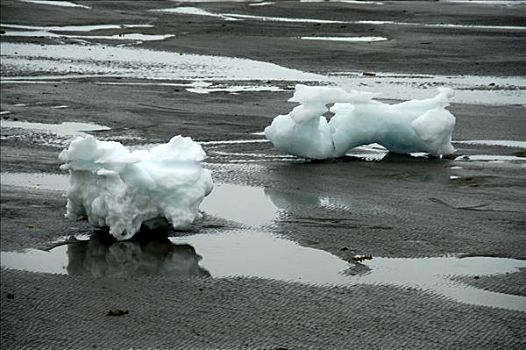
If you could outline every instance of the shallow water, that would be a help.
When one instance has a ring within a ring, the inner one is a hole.
[[[203,200],[200,209],[208,214],[251,226],[258,226],[271,221],[277,216],[278,209],[266,195],[263,188],[226,184],[216,184],[211,194]]]
[[[19,1],[41,5],[57,6],[62,7],[71,7],[87,9],[91,9],[91,7],[84,5],[74,3],[69,1],[57,0],[17,0]]]
[[[215,184],[213,190],[203,201],[200,206],[200,210],[210,215],[219,217],[248,226],[259,226],[273,221],[279,213],[280,209],[289,209],[293,207],[304,206],[312,204],[305,200],[305,196],[290,194],[263,188],[229,184]],[[13,186],[65,192],[69,187],[69,175],[65,174],[31,173],[9,172],[2,172],[0,177],[2,186]],[[318,196],[314,198],[314,203],[319,204]]]
[[[272,92],[278,92],[284,90],[280,88],[275,86],[247,85],[241,86],[237,85],[227,86],[219,87],[221,86],[211,87],[203,87],[187,88],[186,90],[190,92],[201,94],[207,94],[217,92],[226,92],[236,94],[234,93],[249,92],[263,91]]]
[[[11,43],[1,42],[1,46],[3,73],[4,77],[17,77],[23,80],[42,79],[48,79],[50,75],[58,79],[62,75],[70,78],[91,76],[113,76],[143,79],[178,80],[212,80],[237,81],[248,80],[309,81],[323,79],[323,76],[282,67],[274,64],[246,59],[217,56],[184,54],[135,48],[94,45],[46,45]],[[33,76],[42,74],[46,76],[34,78]]]
[[[472,76],[470,75],[456,76],[414,74],[400,74],[384,72],[375,72],[371,75],[365,75],[361,72],[334,72],[329,74],[334,82],[344,88],[351,89],[358,89],[362,91],[377,92],[381,93],[378,98],[402,100],[413,99],[424,99],[433,96],[438,87],[449,87],[455,90],[455,94],[451,103],[461,103],[485,105],[524,105],[526,100],[526,77],[510,77]]]
[[[1,23],[0,26],[8,28],[31,30],[32,31],[55,32],[89,32],[99,30],[127,29],[130,28],[150,28],[154,25],[146,24],[115,24],[81,25],[75,25],[53,26],[38,26],[22,25],[7,23]]]
[[[214,17],[220,18],[224,20],[252,20],[264,22],[277,22],[300,23],[338,24],[359,24],[382,25],[391,25],[412,26],[437,28],[458,29],[464,30],[469,29],[496,30],[519,31],[526,30],[526,26],[489,25],[468,25],[454,24],[432,23],[404,22],[398,22],[387,20],[358,20],[352,21],[332,20],[309,18],[280,17],[248,15],[233,13],[215,13],[193,7],[180,7],[176,8],[157,10],[155,9],[150,11],[178,14],[192,15]]]
[[[22,187],[46,190],[61,191],[66,191],[69,187],[69,175],[40,173],[30,173],[8,172],[2,172],[0,175],[0,181],[1,185]]]
[[[82,135],[90,131],[99,131],[110,130],[110,128],[105,126],[90,123],[68,122],[64,122],[60,124],[55,124],[41,123],[18,121],[5,120],[1,119],[0,124],[1,128],[16,128],[38,132],[45,133],[49,133],[64,137]],[[50,108],[60,109],[69,107],[69,106],[55,106]]]
[[[159,275],[167,277],[192,277],[209,276],[208,271],[198,265],[201,256],[196,254],[195,249],[187,244],[174,244],[167,239],[159,239],[146,242],[116,241],[105,239],[92,238],[88,240],[81,240],[54,248],[49,251],[30,249],[23,252],[2,252],[2,267],[34,272],[45,273],[77,275],[85,275],[95,277],[130,277]]]
[[[241,230],[223,233],[205,234],[171,238],[160,242],[106,242],[96,239],[59,246],[47,252],[30,249],[22,252],[1,252],[2,268],[48,273],[99,276],[139,276],[143,275],[182,276],[186,277],[210,275],[215,278],[224,278],[242,276],[324,286],[381,285],[412,288],[467,304],[496,307],[526,312],[526,297],[491,292],[475,288],[454,280],[461,276],[486,276],[517,272],[522,268],[526,268],[526,261],[502,258],[478,257],[461,258],[443,257],[412,259],[406,258],[375,258],[358,265],[343,260],[325,251],[301,246],[294,242],[265,232]]]
[[[526,165],[526,158],[524,157],[505,155],[485,155],[482,154],[478,155],[461,156],[456,158],[455,161],[460,161],[460,162],[464,161],[471,162],[469,161],[488,162],[497,162],[513,164]]]
[[[341,42],[369,42],[384,41],[388,40],[387,38],[383,37],[323,37],[305,36],[300,39],[307,40],[332,41]]]
[[[2,84],[17,83],[33,81],[105,77],[119,77],[150,80],[144,84],[167,84],[166,80],[184,80],[196,82],[207,80],[214,81],[281,81],[316,82],[320,84],[336,84],[344,88],[381,93],[380,98],[401,100],[429,98],[435,94],[436,88],[446,86],[455,89],[454,103],[462,103],[486,105],[523,105],[526,98],[526,79],[522,77],[456,76],[412,74],[399,74],[384,72],[376,72],[365,75],[361,72],[333,72],[326,76],[289,69],[270,63],[238,58],[185,54],[126,47],[116,47],[97,45],[45,45],[6,43],[1,43],[3,72]],[[233,93],[248,91],[281,91],[279,87],[271,85],[254,83],[245,85],[215,84],[207,81],[207,85],[189,85],[178,83],[189,91],[197,93],[207,93],[221,91]]]
[[[171,37],[176,36],[172,34],[158,35],[153,35],[137,33],[128,33],[116,34],[107,36],[101,35],[87,35],[57,34],[52,32],[42,31],[11,31],[7,30],[3,35],[4,36],[34,37],[59,38],[85,39],[106,40],[143,41],[157,41],[164,40]]]
[[[453,143],[458,144],[480,145],[487,146],[509,147],[510,148],[519,148],[526,149],[526,141],[508,140],[463,140],[459,141],[453,141]]]

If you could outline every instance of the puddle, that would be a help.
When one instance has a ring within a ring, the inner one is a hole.
[[[40,5],[46,5],[64,7],[75,7],[87,9],[91,9],[91,7],[84,5],[74,3],[69,1],[51,0],[17,0],[19,1],[28,3],[32,3]]]
[[[520,0],[466,0],[440,0],[449,3],[458,3],[476,5],[481,5],[502,6],[510,6],[525,5],[526,1]]]
[[[286,193],[263,188],[229,184],[215,184],[213,190],[200,205],[200,210],[210,215],[216,216],[249,226],[259,226],[271,222],[278,214],[280,210],[289,210],[294,208],[319,205],[321,200],[318,196],[302,193]],[[2,172],[0,176],[2,186],[13,186],[37,189],[59,191],[66,192],[69,187],[69,174]]]
[[[500,30],[519,31],[526,30],[526,26],[518,26],[496,25],[466,25],[456,24],[434,23],[427,23],[405,22],[398,22],[386,20],[361,20],[359,21],[349,22],[351,23],[360,24],[383,25],[393,25],[408,26],[425,27],[436,28],[459,29],[470,29],[493,30]]]
[[[98,81],[100,82],[95,82],[96,85],[110,85],[123,86],[127,85],[134,86],[160,86],[179,87],[185,87],[190,86],[190,84],[178,83],[174,83],[152,82],[108,82]]]
[[[249,15],[235,14],[223,14],[210,12],[199,8],[191,7],[179,7],[175,8],[159,9],[155,9],[149,10],[153,12],[158,12],[176,14],[190,15],[212,17],[218,18],[229,21],[234,21],[239,20],[250,19],[262,21],[279,22],[306,23],[347,23],[343,21],[338,21],[318,19],[293,18],[279,17],[270,17]]]
[[[458,144],[479,145],[490,146],[494,146],[514,148],[519,148],[526,149],[526,141],[504,140],[464,140],[460,141],[453,141],[453,143]]]
[[[454,24],[432,23],[402,22],[398,22],[386,20],[366,20],[348,21],[305,18],[278,17],[264,16],[248,15],[232,13],[215,13],[192,7],[180,7],[176,8],[159,10],[155,9],[150,11],[169,13],[205,16],[220,18],[224,20],[253,20],[265,22],[307,23],[330,24],[359,24],[382,25],[391,25],[410,26],[455,29],[471,29],[494,30],[502,30],[519,31],[526,30],[526,26],[486,25],[466,25]]]
[[[81,135],[85,134],[85,132],[110,130],[110,128],[105,126],[88,123],[66,122],[59,124],[52,124],[28,122],[5,120],[1,120],[0,123],[1,128],[18,128],[43,133],[49,133],[57,135],[57,136],[66,137]],[[68,106],[56,106],[55,108],[65,108]]]
[[[218,216],[222,218],[244,224],[250,226],[258,226],[272,221],[278,213],[278,209],[267,196],[263,188],[228,184],[215,184],[213,190],[210,195],[205,198],[200,206],[200,210],[214,216]]]
[[[152,28],[154,25],[146,24],[120,24],[86,25],[44,26],[37,26],[21,25],[6,23],[0,23],[0,27],[4,27],[9,28],[30,30],[34,31],[53,32],[88,32],[100,30],[126,29],[131,28]]]
[[[285,91],[279,87],[273,86],[258,86],[256,85],[252,86],[246,85],[248,86],[235,86],[213,87],[205,87],[187,88],[186,90],[190,92],[201,94],[207,94],[215,92],[226,92],[230,93],[251,92],[274,92]]]
[[[400,74],[380,72],[365,75],[361,72],[334,72],[326,76],[290,69],[273,64],[245,59],[186,54],[124,47],[70,45],[43,45],[12,43],[1,43],[3,72],[9,72],[9,76],[2,77],[2,84],[55,79],[59,80],[100,77],[112,77],[146,79],[151,80],[176,80],[199,81],[203,80],[220,81],[292,81],[315,82],[323,84],[336,84],[344,88],[383,93],[379,96],[384,99],[404,100],[409,96],[414,99],[429,98],[437,87],[447,86],[455,89],[454,103],[460,103],[486,105],[523,105],[526,97],[526,77],[455,76],[410,74]],[[193,92],[204,93],[223,91],[234,93],[248,91],[280,91],[277,87],[271,85],[245,84],[238,85],[218,84],[220,85],[194,86],[182,85]]]
[[[361,4],[366,5],[364,4],[371,5],[369,4],[378,5],[382,5],[385,3],[381,2],[369,1],[363,0],[365,1],[359,0],[298,0],[301,2],[337,2],[344,3],[357,4]]]
[[[36,74],[38,79],[49,79],[37,75],[62,75],[73,78],[87,75],[170,80],[253,80],[304,81],[325,79],[319,75],[286,68],[274,64],[246,59],[217,56],[187,54],[134,48],[105,46],[99,45],[43,45],[1,42],[1,48],[3,72],[10,72],[9,77],[17,76],[23,80],[32,80]]]
[[[73,32],[89,32],[101,30],[110,30],[136,28],[150,28],[154,26],[147,24],[126,24],[118,25],[114,24],[96,25],[55,26],[35,26],[11,24],[3,22],[0,26],[7,28],[17,29],[15,30],[7,30],[1,35],[6,36],[39,37],[54,38],[88,39],[111,40],[151,41],[164,40],[176,36],[171,34],[159,35],[155,35],[136,33],[123,33],[111,35],[90,35],[68,34],[64,34],[64,32],[68,33]]]
[[[275,2],[259,2],[257,3],[250,3],[247,5],[252,6],[266,6],[275,4]]]
[[[146,242],[120,241],[98,238],[79,241],[65,245],[61,245],[49,251],[31,249],[20,252],[1,252],[2,267],[32,272],[89,276],[96,277],[127,277],[150,276],[181,277],[201,277],[210,275],[208,271],[199,265],[200,256],[196,252],[194,248],[186,244],[175,244],[166,238]]]
[[[300,39],[307,40],[332,41],[343,42],[371,42],[384,41],[388,40],[387,38],[383,37],[313,37],[305,36]]]
[[[347,21],[329,20],[322,19],[302,18],[277,17],[260,16],[229,13],[222,15],[231,18],[241,20],[254,20],[266,22],[275,22],[298,23],[309,23],[330,24],[337,24],[348,23]]]
[[[351,89],[358,87],[360,91],[381,92],[379,98],[386,99],[404,100],[409,96],[413,99],[420,99],[429,98],[436,88],[444,86],[454,89],[455,94],[453,99],[453,103],[460,103],[486,105],[523,105],[526,98],[526,78],[520,77],[463,76],[428,75],[418,74],[401,74],[382,72],[376,72],[371,75],[365,75],[361,72],[334,72],[329,75],[340,87]]]
[[[495,307],[526,312],[526,297],[486,291],[458,282],[456,278],[462,276],[486,276],[517,272],[522,268],[526,268],[526,261],[505,258],[473,257],[464,258],[446,257],[412,259],[406,258],[374,258],[359,265],[349,263],[325,251],[301,246],[292,241],[259,231],[231,231],[221,234],[200,234],[182,237],[173,237],[165,240],[145,242],[109,242],[96,238],[57,247],[48,252],[31,249],[20,252],[1,252],[2,268],[48,273],[113,277],[153,275],[170,276],[211,276],[215,278],[250,277],[321,286],[382,285],[417,289],[424,292],[468,304]],[[348,273],[358,266],[354,275]]]
[[[513,163],[526,164],[526,158],[522,157],[505,155],[471,155],[467,156],[462,156],[455,158],[455,161],[465,161],[470,162],[468,161],[490,162],[508,162]]]
[[[39,173],[14,173],[2,172],[0,175],[0,183],[1,185],[22,187],[58,191],[66,191],[69,187],[69,175]]]
[[[108,36],[98,35],[84,35],[58,34],[50,32],[42,31],[8,31],[1,35],[6,36],[33,37],[60,38],[83,39],[108,40],[117,40],[140,41],[157,41],[164,40],[171,37],[176,36],[171,34],[161,35],[155,35],[135,33],[128,33],[116,34]]]
[[[248,140],[231,140],[209,141],[205,141],[197,142],[201,145],[220,145],[237,144],[258,143],[266,143],[270,142],[266,139],[252,139]]]
[[[237,157],[242,157],[259,158],[268,159],[285,160],[283,159],[290,160],[298,160],[299,158],[295,156],[285,154],[279,155],[274,155],[255,153],[248,153],[232,152],[216,151],[212,151],[213,156],[214,155],[224,156]]]
[[[220,18],[224,20],[231,21],[236,21],[237,19],[227,16],[220,14],[213,13],[200,8],[180,6],[175,8],[155,9],[150,10],[151,12],[155,12],[171,14],[178,14],[189,15],[200,16]]]

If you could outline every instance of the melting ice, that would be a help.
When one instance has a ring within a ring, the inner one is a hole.
[[[210,172],[202,168],[201,163],[205,158],[205,153],[200,145],[188,138],[177,136],[165,144],[158,145],[148,150],[129,150],[120,143],[111,141],[98,141],[93,136],[87,135],[78,137],[72,141],[68,149],[64,150],[59,157],[65,163],[61,168],[70,171],[70,187],[68,193],[67,212],[66,216],[71,219],[86,217],[93,226],[100,227],[109,227],[110,234],[121,240],[131,238],[141,227],[144,222],[160,217],[164,218],[176,229],[188,228],[199,214],[198,209],[204,197],[210,193],[213,186]]]
[[[277,116],[265,130],[265,135],[279,151],[302,157],[317,159],[337,158],[343,156],[352,148],[373,143],[377,143],[392,152],[405,154],[423,152],[436,156],[447,155],[455,151],[450,141],[455,123],[455,117],[445,109],[454,93],[451,89],[441,88],[435,97],[422,100],[413,100],[391,105],[373,100],[375,94],[355,91],[348,92],[338,87],[311,87],[297,84],[294,96],[288,101],[301,103],[288,114]],[[329,122],[324,114],[328,112],[334,113]],[[329,103],[333,106],[328,108]]]

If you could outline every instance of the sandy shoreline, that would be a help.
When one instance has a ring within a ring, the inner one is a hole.
[[[129,77],[102,76],[71,79],[54,78],[22,82],[2,81],[1,107],[3,120],[46,123],[75,122],[95,123],[112,129],[93,132],[95,136],[134,145],[165,142],[176,132],[202,142],[208,158],[204,166],[213,171],[214,182],[241,185],[278,193],[273,201],[291,205],[257,229],[297,242],[300,246],[325,251],[344,261],[357,254],[394,258],[416,258],[460,255],[526,259],[524,195],[526,186],[523,147],[485,144],[456,143],[458,156],[518,157],[517,161],[495,162],[465,158],[432,160],[389,155],[377,162],[352,157],[344,161],[304,162],[281,156],[257,134],[278,114],[287,112],[294,81],[216,81],[214,87],[275,85],[280,90],[195,93],[194,79],[151,80]],[[1,346],[12,349],[45,348],[279,349],[420,348],[519,349],[526,344],[523,312],[460,303],[432,293],[405,286],[373,286],[325,287],[250,278],[198,278],[62,276],[1,269]],[[129,28],[125,31],[154,35],[175,34],[172,38],[129,46],[180,53],[248,58],[311,74],[325,75],[336,72],[388,72],[407,74],[498,77],[504,80],[524,76],[526,71],[524,30],[433,27],[417,25],[354,23],[358,21],[386,20],[404,23],[526,27],[523,7],[434,2],[386,2],[382,5],[364,4],[279,2],[269,6],[250,6],[245,3],[186,3],[213,13],[326,20],[339,23],[301,23],[247,19],[227,21],[219,17],[165,14],[147,10],[178,7],[177,1],[82,2],[92,9],[39,5],[13,0],[1,2],[1,24],[44,26],[95,24],[152,24],[152,28]],[[3,252],[48,247],[50,242],[72,234],[90,234],[93,230],[84,222],[70,222],[63,218],[65,202],[62,192],[2,185],[0,242]],[[526,125],[524,102],[503,105],[454,102],[450,108],[457,118],[454,140],[524,140]],[[67,141],[47,134],[2,127],[1,172],[60,173],[58,154]],[[458,277],[464,284],[483,290],[525,296],[525,269],[504,275]],[[170,232],[171,237],[185,237],[198,233],[223,234],[232,230],[255,229],[246,224],[207,215],[189,232]],[[301,40],[301,36],[371,36],[388,37],[387,41],[356,43]],[[75,38],[55,38],[2,36],[2,43],[73,44]],[[485,82],[465,91],[513,91],[519,101],[525,87]],[[9,62],[2,56],[2,77],[30,77],[38,74]],[[108,309],[128,309],[129,314],[118,317],[105,316]],[[102,40],[101,45],[114,46],[123,42]],[[123,30],[109,29],[103,35],[116,35]],[[233,140],[256,140],[242,143],[221,142]],[[299,199],[309,206],[294,206]]]

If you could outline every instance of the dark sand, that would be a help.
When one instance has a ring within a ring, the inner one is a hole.
[[[357,285],[349,288],[332,288],[244,278],[223,279],[205,278],[168,280],[161,278],[95,278],[79,276],[61,276],[1,270],[1,347],[7,349],[115,348],[212,349],[248,348],[273,349],[369,348],[374,349],[520,349],[526,346],[526,313],[463,304],[408,288]],[[347,206],[312,207],[307,210],[291,210],[264,228],[306,246],[321,249],[346,259],[356,254],[390,257],[420,257],[462,254],[526,259],[525,168],[464,165],[460,180],[450,181],[454,161],[390,156],[378,163],[355,160],[297,163],[227,155],[211,157],[207,162],[216,182],[243,184],[336,199]],[[402,73],[501,76],[524,76],[526,72],[526,31],[470,29],[466,30],[395,25],[274,23],[247,21],[228,22],[212,17],[163,15],[145,11],[151,8],[175,7],[177,3],[165,1],[85,1],[93,10],[56,7],[1,0],[1,22],[34,25],[149,23],[156,25],[140,32],[151,34],[178,33],[175,39],[143,43],[141,47],[184,52],[251,58],[309,72],[358,71],[382,71]],[[179,133],[200,141],[257,138],[248,134],[260,131],[278,114],[288,112],[291,91],[195,94],[178,87],[95,85],[90,78],[46,84],[2,84],[2,110],[10,110],[9,118],[37,122],[85,121],[110,126],[113,130],[93,134],[104,136],[139,136],[148,142],[162,142]],[[383,5],[280,2],[272,6],[252,7],[242,3],[191,4],[214,12],[338,20],[386,20],[407,22],[526,26],[525,7],[483,6],[434,2],[387,2]],[[2,251],[44,247],[67,234],[92,233],[88,224],[64,220],[65,200],[61,193],[2,186],[0,243]],[[525,107],[454,104],[449,108],[458,119],[453,139],[525,140],[526,131]],[[3,139],[13,131],[2,129],[1,172],[58,172],[60,148],[38,144],[31,135]],[[464,281],[485,289],[524,296],[526,272]],[[290,40],[292,36],[335,36],[342,34],[388,36],[389,42],[353,44]],[[270,144],[253,144],[204,146],[209,156],[218,151],[276,155]],[[457,145],[459,154],[525,155],[522,149]],[[193,232],[219,232],[228,229],[229,224],[207,217],[195,225]],[[107,309],[126,309],[130,314],[119,317],[106,317]],[[2,37],[2,41],[27,42],[35,38]],[[45,106],[61,104],[71,107],[50,111]],[[14,107],[17,103],[30,104],[30,108]],[[174,236],[189,232],[169,232]]]

